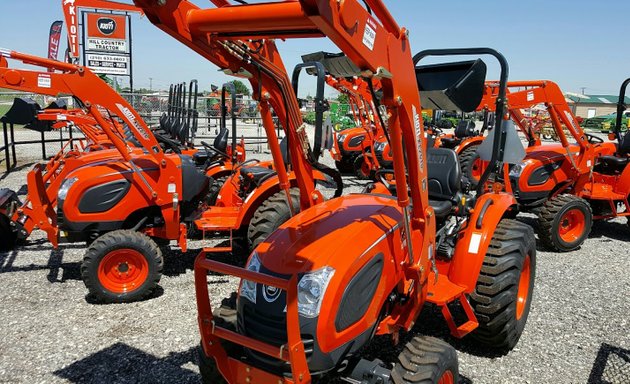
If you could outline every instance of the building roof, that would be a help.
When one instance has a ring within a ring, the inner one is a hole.
[[[612,106],[616,105],[619,98],[619,95],[583,95],[579,96],[572,93],[570,94],[566,93],[565,96],[568,102],[572,102],[578,104],[604,104]],[[626,104],[630,104],[630,97],[626,96],[625,101]]]

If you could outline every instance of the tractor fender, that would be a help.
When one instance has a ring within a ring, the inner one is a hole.
[[[475,288],[486,253],[497,226],[506,212],[511,207],[516,206],[517,202],[511,194],[503,193],[488,193],[481,196],[477,201],[473,212],[466,226],[460,233],[448,273],[450,281],[465,288],[468,293],[472,292]]]
[[[618,180],[618,182],[614,189],[616,193],[622,194],[628,198],[630,194],[630,167],[626,165]]]
[[[477,136],[476,137],[472,137],[464,139],[459,145],[456,149],[456,153],[459,154],[468,148],[474,146],[479,145],[483,142],[484,138],[485,137]]]
[[[222,166],[218,166],[212,167],[206,171],[206,176],[214,178],[215,180],[224,176],[228,176],[232,173],[233,169],[232,167],[228,167],[224,165],[220,165]]]

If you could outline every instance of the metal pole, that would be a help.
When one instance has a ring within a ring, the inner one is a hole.
[[[44,132],[41,132],[41,136],[42,154],[42,160],[46,160],[46,156],[45,139]]]
[[[5,154],[5,158],[7,173],[10,171],[10,165],[9,148],[8,139],[7,126],[6,122],[3,122],[3,132],[5,147],[4,145]]]
[[[134,90],[133,81],[133,66],[132,61],[133,63],[132,56],[132,35],[131,16],[127,13],[125,13],[128,21],[129,46],[129,70],[130,86],[130,90],[133,95]]]
[[[10,128],[11,146],[12,150],[13,166],[17,165],[16,148],[15,138],[14,131],[14,124],[12,123],[10,124]]]

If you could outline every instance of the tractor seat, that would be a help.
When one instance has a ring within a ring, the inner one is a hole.
[[[461,139],[457,138],[446,137],[442,137],[440,140],[443,147],[448,148],[453,148],[457,146],[461,141]]]
[[[622,157],[610,155],[606,155],[604,156],[600,156],[597,161],[597,166],[599,172],[606,173],[618,173],[623,171],[630,161],[630,157]]]
[[[453,203],[448,200],[435,200],[429,199],[429,204],[434,210],[434,212],[438,221],[443,220],[448,217],[453,207]]]
[[[427,155],[428,181],[430,205],[434,208],[437,220],[445,219],[450,213],[457,200],[458,194],[460,195],[462,174],[456,152],[450,149],[444,148],[427,148]]]
[[[261,181],[271,175],[277,173],[272,169],[261,166],[247,166],[249,167],[244,167],[240,169],[240,173],[243,178],[252,180],[255,185],[260,185]]]
[[[475,124],[473,121],[469,120],[463,120],[459,121],[455,129],[454,134],[457,138],[464,138],[474,136],[476,135],[475,128]]]

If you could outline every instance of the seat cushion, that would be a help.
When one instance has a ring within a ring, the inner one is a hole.
[[[434,210],[435,215],[437,220],[441,220],[447,218],[450,213],[453,207],[453,203],[448,200],[434,200],[430,199],[429,204]]]
[[[254,184],[259,185],[262,180],[270,175],[275,174],[275,171],[266,167],[258,166],[252,166],[248,167],[244,167],[240,169],[240,173],[242,177],[252,180]]]

